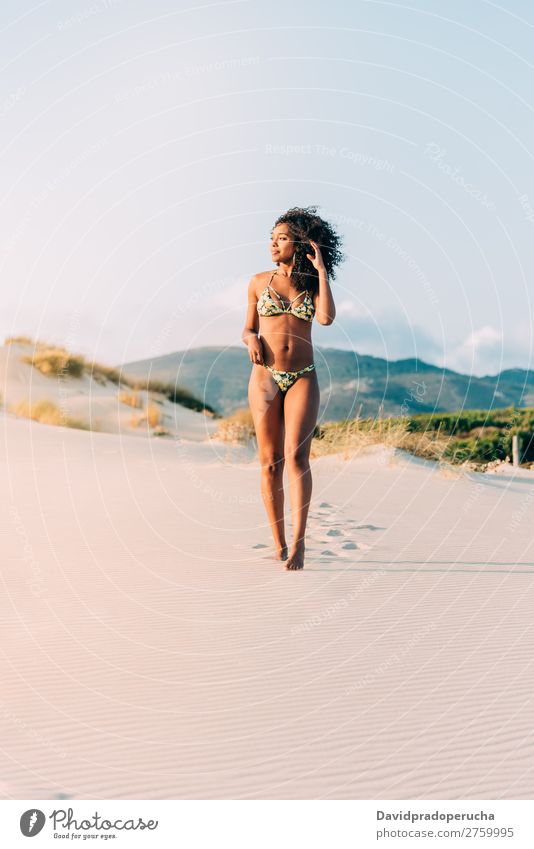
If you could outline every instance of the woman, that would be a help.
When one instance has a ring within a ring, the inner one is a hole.
[[[319,407],[320,396],[311,340],[311,326],[314,316],[320,324],[330,325],[335,317],[335,307],[328,277],[335,277],[334,268],[343,258],[340,248],[341,239],[330,225],[317,215],[317,207],[293,208],[278,218],[271,234],[271,256],[277,268],[253,276],[249,285],[246,324],[242,336],[253,365],[249,383],[248,397],[255,428],[261,472],[261,490],[275,544],[275,558],[286,562],[286,569],[302,569],[304,564],[306,524],[312,489],[309,455]],[[283,473],[287,463],[290,501],[293,521],[293,538],[289,557],[285,535]]]

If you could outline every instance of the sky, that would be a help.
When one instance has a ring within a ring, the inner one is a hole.
[[[532,300],[534,221],[534,6],[526,0],[448,0],[295,2],[244,0],[204,3],[137,0],[4,0],[1,7],[0,190],[1,336],[24,335],[64,345],[95,360],[116,364],[205,345],[240,346],[250,276],[272,268],[268,244],[274,220],[289,207],[314,205],[342,233],[346,260],[331,283],[338,316],[331,326],[312,325],[314,344],[392,359],[413,358],[480,377],[511,367],[532,368]]]

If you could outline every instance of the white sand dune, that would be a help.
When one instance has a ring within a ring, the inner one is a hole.
[[[4,470],[0,509],[3,553],[1,610],[2,690],[0,698],[2,798],[533,798],[534,782],[531,737],[532,724],[534,553],[531,480],[470,474],[447,478],[435,465],[383,449],[349,461],[327,456],[313,461],[314,487],[305,571],[288,572],[270,556],[270,536],[259,495],[258,463],[251,453],[209,441],[152,440],[50,427],[6,416],[1,419]]]
[[[81,421],[92,430],[103,432],[127,434],[146,437],[151,431],[141,419],[149,404],[155,405],[160,413],[160,424],[168,431],[169,435],[191,440],[205,439],[218,427],[214,420],[179,404],[174,404],[163,396],[145,392],[137,392],[143,408],[135,409],[120,400],[121,391],[117,385],[109,380],[103,385],[86,373],[80,377],[45,375],[22,358],[32,355],[33,346],[22,344],[0,346],[0,399],[7,410],[13,410],[20,401],[34,404],[39,401],[49,401],[56,405],[63,417]],[[132,393],[127,387],[121,387],[126,393]]]

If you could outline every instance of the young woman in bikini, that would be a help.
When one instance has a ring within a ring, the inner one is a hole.
[[[305,531],[312,489],[309,455],[318,413],[320,394],[313,356],[311,326],[314,316],[321,325],[330,325],[335,317],[335,306],[329,282],[335,275],[334,270],[344,257],[340,250],[341,239],[330,225],[317,215],[316,207],[292,208],[277,219],[271,234],[271,257],[277,268],[253,276],[249,284],[247,317],[242,339],[247,346],[253,366],[249,382],[248,397],[254,423],[261,469],[261,491],[274,539],[276,560],[286,561],[286,569],[302,569],[304,565]],[[293,538],[289,556],[285,535],[283,473],[287,464],[290,502],[293,521]]]

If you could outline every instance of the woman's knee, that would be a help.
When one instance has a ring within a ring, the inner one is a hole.
[[[310,446],[306,444],[301,444],[296,446],[287,446],[285,453],[285,458],[289,468],[293,468],[303,472],[308,469],[310,464],[309,462]]]
[[[260,464],[262,472],[270,477],[273,477],[282,473],[284,466],[284,458],[282,454],[272,454],[262,455],[260,458]]]

